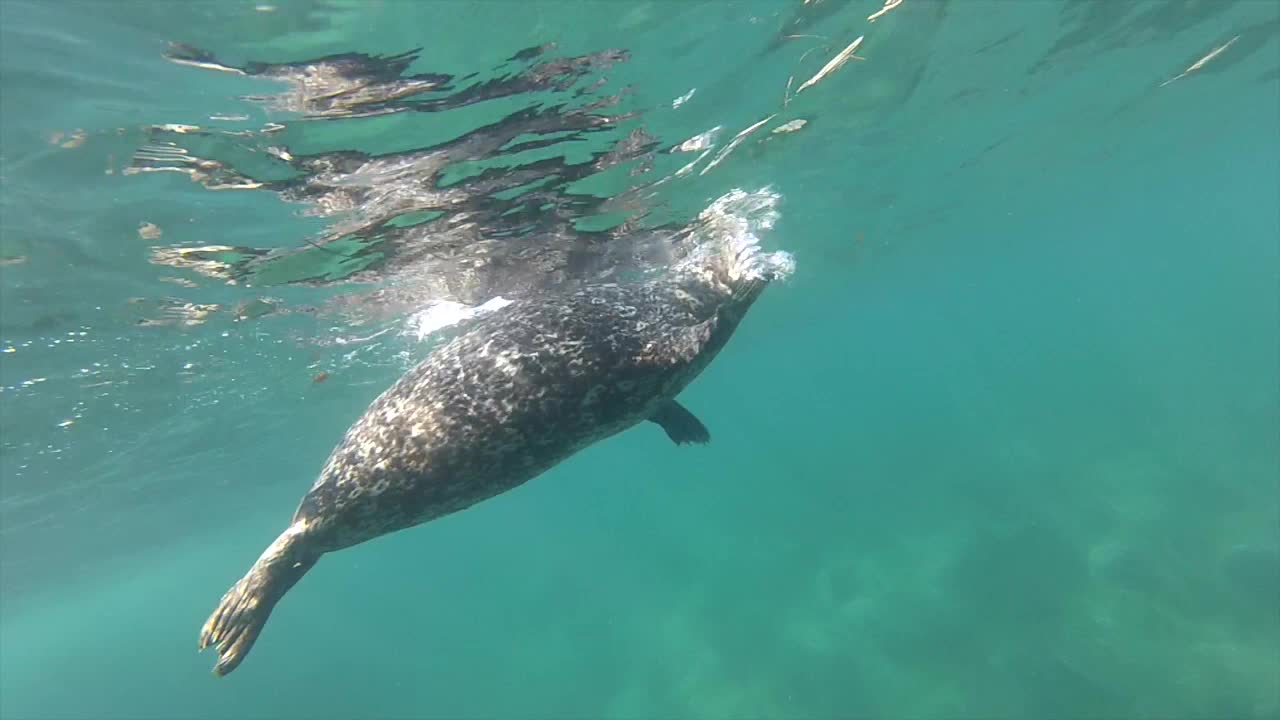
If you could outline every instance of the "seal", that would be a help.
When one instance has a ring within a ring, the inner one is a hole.
[[[662,275],[627,284],[590,284],[570,293],[520,299],[482,317],[436,349],[375,399],[332,451],[314,484],[302,499],[288,527],[226,593],[201,630],[199,649],[215,646],[219,657],[212,672],[220,677],[236,669],[253,646],[277,602],[326,554],[461,510],[523,484],[591,444],[647,421],[658,425],[675,444],[707,443],[711,436],[701,421],[675,399],[722,349],[766,285],[791,273],[795,261],[785,252],[765,253],[745,220],[722,209],[751,196],[736,190],[704,211],[690,251]]]

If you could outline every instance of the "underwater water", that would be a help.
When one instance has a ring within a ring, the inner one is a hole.
[[[315,0],[210,3],[0,0],[0,718],[1280,718],[1280,4],[1269,1],[870,0],[511,2]],[[595,444],[523,486],[453,515],[329,555],[282,600],[242,667],[219,679],[196,637],[220,597],[283,528],[333,447],[373,398],[475,313],[500,312],[503,302],[665,272],[715,202],[740,190],[769,207],[736,207],[767,249],[793,253],[795,274],[765,291],[722,354],[679,397],[711,430],[709,445],[676,447],[650,423]]]

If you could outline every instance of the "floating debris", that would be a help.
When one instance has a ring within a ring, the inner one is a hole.
[[[860,36],[834,57],[817,73],[798,87],[795,93],[797,95],[807,88],[814,85],[828,75],[838,69],[853,56],[855,58],[854,53],[863,41],[865,36]]]
[[[692,171],[692,169],[708,155],[712,152],[713,148],[709,147],[699,154],[695,159],[683,166],[674,173],[672,177],[683,177]]]
[[[139,225],[137,232],[140,239],[149,240],[155,240],[162,237],[163,232],[159,226],[149,222],[144,222]]]
[[[743,130],[734,137],[727,146],[718,153],[707,166],[698,175],[703,175],[717,165],[751,133],[771,120],[776,117],[776,113],[774,113]]]
[[[1239,39],[1240,35],[1236,35],[1224,44],[1214,49],[1206,55],[1188,67],[1180,74],[1160,84],[1161,88],[1196,71],[1200,70],[1209,62],[1226,50]]]
[[[187,174],[193,182],[201,183],[211,190],[241,190],[262,188],[264,184],[226,168],[223,163],[190,155],[187,151],[171,142],[148,143],[137,150],[130,165],[122,170],[122,174],[128,176],[146,172],[176,172]]]
[[[716,126],[708,130],[684,141],[678,145],[672,148],[672,152],[689,152],[705,150],[714,146],[715,140],[721,130],[721,126]]]
[[[186,134],[198,132],[202,129],[198,126],[186,124],[161,124],[150,127],[153,129],[163,131],[173,132],[179,134]]]
[[[238,248],[222,245],[212,245],[203,247],[183,248],[157,248],[152,251],[151,263],[179,269],[193,270],[209,277],[222,278],[230,278],[229,271],[232,267],[231,263],[218,259],[217,254],[235,254]]]
[[[179,317],[180,321],[185,325],[192,326],[201,324],[207,321],[210,315],[218,311],[220,306],[217,304],[203,304],[185,303],[174,308],[172,312]]]
[[[880,10],[867,17],[868,22],[874,22],[881,17],[890,11],[902,4],[903,0],[886,0],[884,5]]]
[[[234,309],[233,312],[236,322],[255,319],[259,318],[277,311],[277,305],[272,302],[258,298],[242,300]]]
[[[69,136],[61,131],[55,131],[49,134],[49,143],[64,148],[70,149],[78,147],[83,144],[87,136],[86,132],[82,129],[76,129]]]
[[[801,129],[807,125],[807,120],[803,119],[795,119],[777,127],[772,130],[770,134],[779,134],[792,133]]]

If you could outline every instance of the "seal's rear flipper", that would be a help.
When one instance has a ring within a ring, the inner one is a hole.
[[[699,419],[675,400],[669,400],[662,404],[649,419],[660,426],[664,430],[671,440],[677,444],[695,443],[704,444],[709,442],[710,436],[709,432]]]
[[[262,555],[245,576],[228,591],[203,627],[199,643],[200,650],[215,644],[219,657],[213,671],[215,675],[222,676],[234,670],[249,652],[277,602],[315,563],[318,556],[305,552],[302,534],[305,530],[305,523],[297,523],[281,534]]]

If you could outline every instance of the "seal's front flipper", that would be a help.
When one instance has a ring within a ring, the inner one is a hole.
[[[674,442],[679,445],[690,443],[706,444],[710,439],[710,433],[700,420],[684,407],[674,400],[670,400],[663,403],[649,419],[660,426],[670,438]]]

